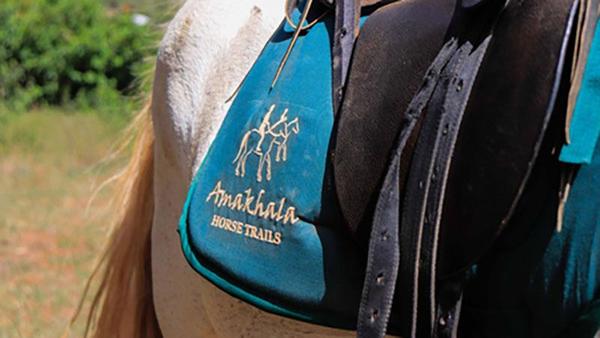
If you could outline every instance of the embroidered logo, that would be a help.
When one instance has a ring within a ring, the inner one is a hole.
[[[299,119],[297,117],[288,121],[288,108],[284,109],[278,120],[272,123],[271,118],[275,109],[275,105],[271,105],[257,128],[253,128],[245,133],[239,145],[239,149],[233,162],[235,165],[235,175],[239,177],[245,177],[246,171],[246,163],[250,155],[254,155],[258,157],[258,163],[256,175],[256,180],[261,183],[265,174],[267,182],[271,180],[271,172],[273,152],[275,162],[287,162],[287,147],[290,136],[297,135],[300,131]]]

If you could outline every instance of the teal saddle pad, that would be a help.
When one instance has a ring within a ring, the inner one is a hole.
[[[556,231],[556,210],[554,204],[548,202],[538,218],[532,221],[531,228],[526,232],[512,232],[505,242],[511,243],[510,249],[504,248],[491,253],[487,260],[478,265],[473,276],[466,286],[460,325],[467,326],[472,336],[501,337],[553,337],[560,331],[560,337],[591,337],[600,332],[600,110],[597,106],[600,102],[600,27],[596,29],[571,125],[571,143],[563,147],[560,156],[562,162],[578,165],[564,213],[562,232]]]
[[[560,154],[560,159],[562,162],[575,164],[587,164],[591,163],[596,144],[600,138],[600,110],[599,106],[600,102],[600,29],[596,28],[589,53],[580,91],[578,96],[572,121],[570,125],[571,131],[571,142],[563,147]]]
[[[300,36],[276,85],[271,89],[272,81],[293,35],[293,28],[283,23],[271,38],[245,79],[191,185],[181,218],[179,229],[183,251],[190,265],[200,274],[227,293],[269,312],[313,323],[348,329],[355,329],[365,270],[364,254],[341,222],[330,172],[329,150],[334,123],[332,96],[331,46],[333,19],[329,16]],[[600,219],[597,206],[600,199],[598,161],[599,157],[598,128],[585,128],[586,121],[598,119],[594,107],[598,93],[584,84],[575,114],[573,144],[564,148],[561,158],[564,162],[584,163],[574,183],[566,209],[563,233],[551,235],[554,211],[548,210],[548,219],[539,220],[540,227],[546,236],[533,236],[544,243],[526,247],[539,249],[544,256],[535,274],[518,264],[533,256],[529,249],[512,253],[489,267],[491,279],[529,280],[527,286],[539,290],[541,298],[560,296],[556,303],[538,302],[532,310],[560,310],[560,315],[547,316],[557,323],[556,318],[570,318],[584,304],[597,298],[600,272],[597,268]],[[476,288],[478,280],[486,287],[489,283],[481,268],[465,291],[467,296],[475,294],[478,300],[490,299],[488,288]],[[492,319],[480,311],[475,315],[467,311],[466,315],[481,327],[482,333],[498,330],[498,316]],[[573,278],[581,278],[572,266],[579,264],[586,266],[585,284],[590,286],[581,298],[581,290],[572,286]],[[509,303],[516,298],[514,285],[506,283],[505,293],[497,292],[495,298]],[[591,61],[583,81],[594,86],[598,68]],[[510,312],[502,323],[513,323],[527,316]],[[557,303],[570,305],[561,310]],[[582,259],[571,262],[563,257]],[[506,332],[513,326],[503,325]],[[594,162],[590,164],[594,148]]]
[[[180,223],[180,234],[185,257],[197,272],[228,293],[267,311],[319,324],[350,329],[355,327],[365,266],[360,251],[341,222],[328,174],[328,157],[333,123],[331,46],[333,18],[325,18],[299,37],[276,85],[270,89],[277,68],[292,38],[293,28],[283,23],[267,44],[245,79],[220,129],[192,183]]]

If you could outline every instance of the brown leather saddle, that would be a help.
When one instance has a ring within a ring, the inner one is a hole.
[[[581,29],[579,17],[586,14],[597,18],[598,2],[579,0],[407,0],[381,6],[363,25],[352,49],[343,44],[347,32],[355,29],[357,1],[326,1],[336,8],[336,36],[340,38],[334,45],[334,76],[340,102],[335,139],[331,157],[338,201],[346,222],[367,253],[367,267],[357,327],[360,337],[383,337],[389,322],[399,322],[398,333],[405,337],[456,336],[462,288],[470,268],[489,251],[506,228],[526,226],[535,218],[541,204],[549,194],[560,194],[560,168],[555,151],[564,141],[564,130],[575,55],[579,48],[578,32],[593,30],[593,26]]]

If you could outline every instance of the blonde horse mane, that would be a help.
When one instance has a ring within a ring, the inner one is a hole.
[[[119,191],[116,196],[116,207],[115,219],[110,236],[102,254],[87,283],[79,306],[71,321],[71,325],[76,320],[92,284],[99,283],[95,289],[87,317],[85,335],[98,338],[113,337],[162,337],[154,310],[152,287],[150,244],[154,209],[153,180],[154,155],[153,151],[154,139],[151,116],[151,102],[149,101],[137,115],[130,126],[128,133],[134,142],[133,152],[127,167],[120,173],[114,176],[111,181],[118,186]]]

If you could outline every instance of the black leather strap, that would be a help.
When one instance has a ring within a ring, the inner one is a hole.
[[[412,301],[410,336],[431,336],[436,325],[438,302],[436,288],[436,267],[438,242],[446,183],[455,143],[466,106],[474,80],[490,40],[489,37],[473,51],[473,47],[468,41],[460,47],[443,72],[428,108],[428,113],[423,124],[413,161],[407,189],[407,200],[404,205],[403,213],[408,221],[413,219],[416,223],[407,223],[403,217],[404,228],[417,227],[420,238],[402,237],[404,245],[401,245],[401,251],[405,247],[418,251],[415,262],[403,261],[401,271],[412,277],[417,298]]]
[[[490,0],[462,0],[461,2],[461,6],[464,8],[474,8],[478,6],[482,5],[487,2],[492,1]]]
[[[383,188],[379,194],[375,211],[369,244],[366,275],[362,293],[357,326],[357,337],[381,337],[385,335],[392,305],[398,272],[400,256],[399,236],[400,226],[400,211],[399,170],[404,148],[436,86],[440,73],[456,50],[457,46],[457,41],[453,39],[446,43],[428,70],[425,80],[421,88],[408,107],[403,123],[395,144],[390,165],[385,176]]]
[[[475,51],[468,40],[458,47],[457,39],[451,39],[439,53],[424,81],[423,86],[410,105],[393,153],[393,158],[385,177],[381,192],[378,197],[371,231],[366,274],[359,315],[358,337],[384,337],[389,317],[399,270],[399,284],[402,289],[402,295],[398,305],[404,321],[400,333],[405,337],[430,337],[435,333],[452,336],[456,334],[457,317],[460,307],[460,294],[455,296],[456,302],[441,306],[436,297],[436,270],[437,250],[446,182],[456,139],[474,81],[490,41],[492,29],[488,29],[489,35],[479,43]],[[405,144],[422,112],[427,105],[427,114],[420,133],[408,181],[406,197],[402,200],[401,217],[397,205],[390,205],[395,201],[400,202],[399,168]],[[381,234],[389,234],[401,237],[383,240]],[[491,17],[496,20],[500,13],[494,12]],[[381,284],[382,276],[386,282]]]
[[[457,337],[458,331],[458,326],[460,318],[460,314],[462,303],[462,293],[465,276],[462,275],[445,282],[436,290],[438,302],[437,306],[434,329],[431,337],[444,338]]]
[[[407,257],[401,261],[400,274],[400,285],[403,291],[409,293],[411,297],[401,297],[400,304],[401,313],[405,319],[402,331],[404,337],[416,337],[419,327],[419,332],[431,332],[435,315],[435,285],[434,258],[435,254],[434,249],[437,240],[436,233],[436,209],[428,208],[439,193],[439,186],[443,179],[444,174],[440,167],[435,163],[441,136],[445,133],[444,137],[448,137],[449,129],[447,122],[447,112],[443,109],[447,92],[463,61],[471,50],[470,45],[463,45],[455,52],[441,74],[428,105],[427,113],[424,119],[412,160],[406,191],[401,220],[402,225],[401,232],[400,249]]]
[[[434,166],[435,155],[438,148],[438,136],[444,123],[444,110],[439,108],[444,105],[445,95],[453,74],[469,50],[463,45],[455,53],[442,73],[428,106],[414,153],[407,184],[406,199],[403,205],[401,239],[401,251],[407,253],[411,259],[406,259],[401,262],[401,280],[400,284],[403,290],[411,290],[413,297],[400,299],[401,314],[406,318],[403,328],[403,335],[407,337],[416,337],[418,326],[422,332],[431,331],[432,322],[431,306],[424,304],[425,300],[421,295],[430,295],[429,299],[435,303],[435,289],[429,282],[431,275],[430,270],[433,256],[432,247],[435,240],[435,233],[431,210],[427,210],[428,201],[432,199],[429,194],[436,190],[441,174],[439,168]]]
[[[359,5],[362,7],[377,6],[381,6],[399,0],[361,0],[363,1],[359,1]],[[320,0],[321,3],[326,6],[332,8],[338,0]]]
[[[360,0],[335,0],[335,26],[332,50],[333,78],[333,101],[335,114],[339,109],[343,95],[343,90],[346,80],[352,54],[354,43],[358,33],[360,13]]]
[[[412,260],[401,260],[400,277],[403,290],[412,289],[412,298],[400,301],[401,314],[408,314],[410,319],[404,327],[404,337],[430,337],[436,332],[454,335],[457,329],[451,325],[458,322],[449,319],[456,316],[458,304],[444,304],[445,314],[438,313],[440,307],[437,297],[436,286],[438,282],[436,275],[437,254],[445,190],[454,148],[462,119],[475,79],[491,38],[491,29],[489,34],[473,51],[473,45],[468,41],[464,42],[454,55],[444,70],[431,100],[415,152],[407,185],[407,196],[402,214],[401,252],[413,252]],[[493,17],[494,21],[500,16],[496,12]],[[460,300],[460,294],[454,298]]]

